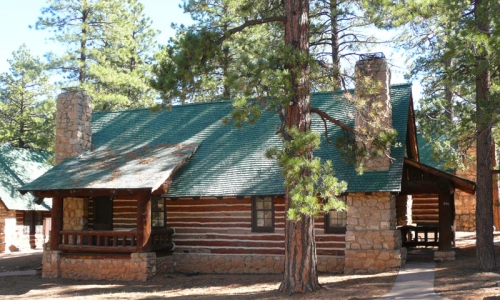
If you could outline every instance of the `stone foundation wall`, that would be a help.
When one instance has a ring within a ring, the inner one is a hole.
[[[43,256],[42,267],[42,278],[63,278],[89,280],[145,281],[157,273],[181,272],[186,273],[211,273],[234,274],[249,274],[284,273],[284,256],[276,255],[224,255],[181,253],[158,257],[153,253],[132,253],[129,259],[103,259],[75,258],[62,256],[60,251],[45,250]],[[344,269],[344,257],[336,256],[318,256],[318,271],[322,273],[342,273]]]
[[[278,255],[223,255],[201,254],[187,253],[189,254],[175,253],[175,271],[186,273],[280,273],[284,271],[284,256]]]
[[[81,198],[65,198],[63,202],[63,230],[83,230],[87,228],[88,220],[88,200]]]
[[[225,255],[182,253],[176,253],[173,255],[174,265],[174,270],[178,272],[189,273],[230,273],[239,274],[262,273],[284,273],[284,255]],[[318,256],[318,272],[325,273],[339,273],[343,272],[344,266],[344,257],[338,256]]]
[[[161,256],[156,258],[156,269],[157,273],[170,273],[175,271],[175,266],[176,264],[174,255],[169,255],[165,256]]]
[[[356,193],[348,195],[347,231],[346,236],[345,266],[344,271],[345,274],[374,273],[398,269],[403,266],[406,260],[406,248],[402,248],[402,242],[399,230],[396,229],[396,197],[387,193],[375,193],[368,195],[361,193]]]
[[[97,258],[93,259],[85,258],[74,258],[61,256],[61,251],[44,251],[42,263],[42,278],[61,278],[91,280],[136,281],[145,281],[156,274],[156,253],[132,253],[129,259],[111,258]]]
[[[467,231],[471,232],[475,231],[475,227],[476,199],[475,195],[471,195],[460,190],[456,189],[455,194],[455,210],[456,214],[455,221],[455,231]],[[475,158],[467,163],[469,169],[461,170],[459,169],[454,173],[458,176],[465,179],[476,181],[476,163],[475,161],[476,151],[475,147],[471,147],[467,152],[467,154]]]

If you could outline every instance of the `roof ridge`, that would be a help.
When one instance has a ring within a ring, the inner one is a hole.
[[[187,103],[179,105],[173,105],[169,107],[171,108],[188,107],[192,106],[209,105],[227,103],[231,103],[233,100],[216,100],[218,101],[199,102]],[[135,108],[131,109],[127,109],[108,111],[96,111],[92,114],[100,114],[117,113],[130,112],[139,111],[143,111],[147,110],[152,111],[151,108]],[[349,89],[347,90],[325,91],[313,92],[309,94],[313,95],[318,95],[335,94],[354,91],[354,89]],[[391,87],[395,87],[412,86],[411,82],[404,83],[392,84],[391,83]],[[159,111],[163,110],[168,109],[167,107],[162,107]],[[248,98],[251,99],[253,98]]]
[[[124,109],[120,110],[104,111],[94,111],[93,114],[98,114],[119,113],[128,112],[141,111],[145,111],[147,110],[152,112],[156,112],[164,110],[168,110],[170,108],[176,108],[194,106],[205,105],[214,104],[229,103],[232,101],[230,100],[217,100],[219,101],[199,102],[189,103],[178,105],[174,105],[167,107],[162,107],[162,108],[158,110],[154,110],[154,106],[153,108],[140,108]]]
[[[326,91],[312,92],[311,95],[312,95],[331,94],[354,91],[354,88],[350,88],[352,89],[342,90],[330,91]],[[412,84],[411,82],[407,82],[405,83],[401,83],[391,84],[391,87],[397,87],[408,86],[412,86]]]

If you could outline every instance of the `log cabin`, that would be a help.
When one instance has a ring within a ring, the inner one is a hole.
[[[47,160],[51,157],[50,153],[13,147],[9,145],[5,144],[0,146],[0,253],[20,251],[31,249],[42,249],[43,244],[48,240],[48,230],[44,230],[50,222],[50,217],[51,199],[47,198],[38,205],[35,204],[35,198],[30,194],[22,195],[16,190],[41,175],[51,167]]]
[[[284,268],[284,225],[285,215],[283,178],[276,162],[265,157],[267,148],[281,143],[275,132],[281,121],[275,113],[265,111],[255,123],[238,128],[225,122],[231,115],[232,103],[228,101],[180,105],[158,111],[143,109],[91,113],[90,99],[83,90],[68,90],[57,98],[57,117],[56,166],[39,178],[21,188],[21,192],[31,192],[38,198],[53,197],[51,239],[44,252],[42,277],[47,278],[63,278],[144,281],[159,272],[214,273],[281,273]],[[390,71],[384,58],[379,56],[364,56],[355,67],[382,83],[380,93],[384,107],[380,108],[382,121],[397,130],[397,141],[391,149],[390,159],[385,156],[367,161],[364,173],[359,176],[352,162],[346,161],[341,150],[330,143],[346,133],[336,125],[324,121],[317,115],[313,115],[312,129],[321,134],[321,147],[313,155],[332,161],[336,177],[348,182],[347,192],[339,197],[349,205],[347,212],[331,211],[316,218],[315,235],[319,272],[372,273],[401,268],[406,259],[406,246],[423,245],[438,245],[437,255],[453,260],[453,196],[456,188],[474,194],[475,183],[423,164],[420,160],[410,84],[390,85]],[[345,91],[312,93],[311,104],[348,126],[358,126],[354,108],[345,98]],[[439,205],[438,219],[430,224],[409,224],[405,217],[411,195],[437,197]],[[426,236],[423,242],[416,237],[422,234]]]

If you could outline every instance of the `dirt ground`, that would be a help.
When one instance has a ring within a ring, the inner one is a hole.
[[[319,279],[323,287],[320,291],[310,294],[287,297],[277,292],[282,275],[200,275],[190,276],[183,274],[158,274],[146,283],[87,281],[60,279],[42,279],[40,275],[0,277],[0,299],[158,299],[351,299],[371,299],[379,297],[389,292],[395,280],[397,271],[373,275],[321,275]],[[456,261],[436,263],[435,291],[444,297],[451,299],[500,299],[500,287],[496,286],[500,278],[500,246],[496,247],[498,268],[493,272],[480,273],[475,264],[475,247],[472,233],[457,240]],[[41,267],[41,252],[0,254],[0,272],[35,269]],[[496,238],[500,239],[500,232]]]
[[[475,241],[475,233],[461,233],[460,239],[457,239],[456,257],[455,261],[440,262],[436,264],[435,272],[435,292],[444,297],[452,299],[500,299],[500,232],[496,232],[495,235],[496,270],[492,272],[481,272],[478,268],[475,261],[476,252]]]

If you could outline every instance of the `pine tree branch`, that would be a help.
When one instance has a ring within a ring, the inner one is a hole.
[[[250,20],[237,27],[231,29],[227,31],[227,34],[231,35],[233,34],[241,31],[248,27],[252,26],[257,25],[274,22],[284,22],[286,21],[286,17],[282,16],[278,16],[276,17],[272,17],[260,19]]]
[[[327,113],[317,108],[311,107],[310,112],[318,115],[322,118],[327,120],[345,130],[354,134],[355,134],[355,130],[354,129],[343,124],[343,123],[332,117]]]

